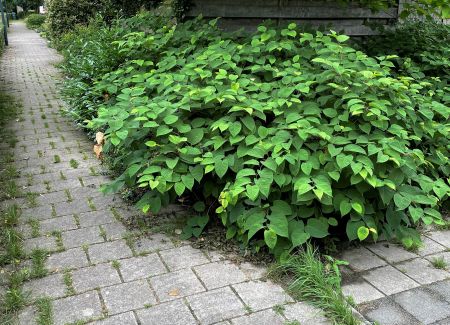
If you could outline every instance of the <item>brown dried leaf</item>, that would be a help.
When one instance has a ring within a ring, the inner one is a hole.
[[[98,144],[94,145],[94,146],[93,150],[96,155],[97,159],[101,159],[102,157],[102,146],[101,144]]]
[[[179,296],[180,293],[178,288],[173,288],[175,289],[171,289],[169,292],[169,296],[173,296],[174,297]]]
[[[101,132],[97,132],[96,135],[96,141],[98,145],[100,145],[104,144],[105,139],[104,135],[105,134]]]

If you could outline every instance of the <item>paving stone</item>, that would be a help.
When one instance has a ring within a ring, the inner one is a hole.
[[[198,325],[195,319],[188,308],[181,299],[173,301],[145,309],[138,310],[137,315],[140,321],[141,325]]]
[[[192,267],[197,265],[209,263],[209,261],[207,258],[200,250],[192,248],[191,246],[184,246],[180,247],[166,250],[159,252],[162,258],[171,271]]]
[[[62,233],[62,236],[64,247],[69,248],[79,247],[85,244],[92,244],[104,242],[103,238],[100,235],[100,229],[96,226],[85,228],[70,231]]]
[[[391,266],[387,266],[372,270],[367,273],[362,275],[364,279],[370,283],[376,288],[384,294],[389,295],[408,290],[419,286],[419,284]]]
[[[231,284],[242,282],[247,280],[246,275],[234,264],[228,261],[221,262],[217,262],[201,265],[193,268],[196,273],[200,279],[205,285],[209,289],[213,289],[225,286]]]
[[[234,325],[257,325],[255,324],[262,325],[283,325],[287,322],[279,315],[275,313],[272,309],[267,309],[269,310],[265,310],[250,314],[251,315],[242,316],[234,319],[230,322]]]
[[[84,213],[80,213],[78,214],[79,216],[80,226],[84,228],[84,227],[88,227],[102,225],[116,222],[116,221],[113,216],[109,210],[99,210],[101,211],[96,211]]]
[[[226,257],[222,254],[216,251],[212,250],[203,250],[203,252],[211,262],[215,262],[222,261],[226,260]]]
[[[367,246],[367,248],[376,254],[390,263],[395,263],[403,261],[412,259],[417,257],[417,255],[413,253],[407,251],[402,247],[398,245],[390,243],[384,242],[381,242]]]
[[[198,320],[203,324],[208,325],[230,318],[246,314],[245,307],[243,304],[231,289],[230,287],[226,287],[188,297],[187,300]]]
[[[356,280],[342,285],[342,291],[345,296],[351,296],[356,304],[364,303],[382,298],[384,295],[367,282],[360,278]]]
[[[362,313],[367,319],[371,321],[376,322],[381,325],[422,325],[421,323],[397,304],[389,298],[383,298],[381,299],[362,306],[359,308]]]
[[[41,249],[49,251],[53,251],[57,250],[57,247],[56,242],[54,237],[50,236],[42,236],[40,237],[27,239],[23,242],[23,246],[26,253],[30,253],[35,249]]]
[[[132,282],[124,283],[101,289],[101,294],[110,315],[122,313],[126,311],[143,308],[146,305],[155,305],[156,300],[146,280],[140,280]]]
[[[55,325],[62,325],[75,322],[88,320],[102,315],[102,309],[100,300],[97,291],[91,291],[82,294],[53,301],[53,319]]]
[[[160,301],[166,301],[175,299],[189,295],[205,291],[205,289],[192,271],[188,269],[185,269],[154,277],[150,279],[150,283],[152,287],[155,291]]]
[[[91,262],[95,264],[108,261],[116,260],[132,256],[133,254],[130,248],[129,248],[124,240],[117,240],[119,241],[107,242],[98,244],[94,244],[89,246],[88,252]]]
[[[122,239],[124,234],[128,231],[127,230],[121,223],[115,222],[114,223],[106,224],[99,226],[103,228],[106,234],[106,237],[108,241]]]
[[[138,324],[135,317],[133,312],[129,312],[121,314],[120,314],[109,317],[103,320],[97,321],[91,324],[94,325],[138,325]]]
[[[69,202],[63,202],[55,203],[55,209],[57,216],[65,216],[65,215],[86,213],[90,211],[91,211],[91,209],[88,204],[87,200],[75,200],[77,201]]]
[[[386,265],[386,262],[381,259],[377,256],[364,247],[360,247],[348,250],[347,250],[342,254],[341,259],[347,261],[351,269],[355,271],[363,271],[367,270]]]
[[[21,310],[18,315],[17,319],[18,323],[18,325],[37,325],[36,318],[36,311],[34,306],[28,306]]]
[[[436,293],[440,295],[445,298],[446,301],[450,303],[450,280],[445,280],[447,281],[444,281],[432,284],[428,286],[427,287],[427,288]]]
[[[43,220],[47,219],[52,218],[52,209],[51,205],[44,205],[38,207],[27,209],[22,210],[22,214],[21,217],[23,221],[25,221],[30,219]]]
[[[142,237],[137,239],[135,243],[135,249],[137,253],[153,252],[168,249],[175,247],[174,246],[171,240],[166,236],[162,234],[151,234],[150,237]]]
[[[423,238],[422,236],[422,246],[419,248],[418,253],[420,256],[424,256],[437,253],[440,252],[445,251],[446,248],[429,238],[424,236]]]
[[[71,269],[85,267],[89,265],[85,252],[80,248],[73,248],[75,249],[70,249],[63,252],[53,254],[48,257],[46,261],[46,268],[51,272],[55,272],[60,271],[67,268]]]
[[[103,287],[112,285],[117,284],[121,282],[120,278],[116,270],[109,264],[99,264],[99,265],[88,267],[73,271],[72,275],[73,283],[76,292],[81,292],[85,291],[99,287]]]
[[[38,279],[34,279],[23,284],[23,290],[26,292],[30,292],[30,297],[33,299],[44,297],[56,298],[63,297],[65,294],[66,287],[64,283],[62,274],[54,274]]]
[[[273,283],[269,281],[265,282],[261,281],[250,281],[242,283],[233,285],[233,287],[244,302],[254,311],[256,311],[272,307],[279,304],[283,304],[289,302],[293,302],[293,300],[280,286]]]
[[[167,272],[166,268],[161,261],[157,254],[154,253],[149,255],[141,257],[137,257],[126,259],[120,261],[120,271],[125,282],[130,281],[146,278],[157,275],[162,274]]]
[[[73,216],[65,216],[61,217],[58,217],[41,221],[40,222],[40,229],[41,233],[49,233],[55,231],[66,231],[70,230],[77,229],[77,225],[75,223]]]
[[[446,279],[446,278],[450,277],[450,273],[443,270],[434,268],[429,261],[421,258],[420,258],[404,262],[396,265],[395,267],[416,281],[421,284],[428,284]]]
[[[422,288],[406,291],[394,296],[394,300],[402,307],[411,314],[423,324],[430,324],[444,319],[450,316],[450,305],[447,301],[442,301],[439,296],[434,295]]]
[[[444,230],[442,231],[434,231],[427,234],[425,235],[428,237],[432,239],[438,243],[446,247],[446,248],[450,248],[450,230]]]
[[[441,321],[435,324],[436,325],[450,325],[450,318],[448,318],[446,319]]]
[[[288,304],[284,306],[285,308],[283,313],[289,321],[298,321],[302,325],[331,325],[332,323],[327,320],[323,315],[322,311],[306,303],[302,302],[298,302],[293,304]]]
[[[450,270],[450,251],[446,251],[446,252],[439,253],[427,256],[425,258],[431,262],[432,261],[436,259],[440,259],[443,258],[447,266],[447,270]]]
[[[264,267],[255,265],[251,263],[247,262],[242,262],[239,266],[242,272],[246,275],[249,280],[258,280],[267,276],[267,269]]]

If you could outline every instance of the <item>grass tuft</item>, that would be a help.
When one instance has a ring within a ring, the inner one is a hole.
[[[35,303],[37,311],[37,315],[36,320],[37,325],[53,325],[53,312],[52,310],[51,299],[47,297],[45,298],[41,298],[37,299]]]
[[[435,258],[434,257],[431,261],[431,265],[432,264],[434,268],[439,269],[446,269],[448,265],[443,256]]]
[[[347,325],[356,325],[361,323],[354,315],[341,290],[340,284],[341,278],[338,266],[345,263],[335,260],[328,256],[321,257],[317,250],[308,244],[304,250],[282,262],[275,268],[271,271],[277,276],[286,277],[293,280],[289,285],[288,289],[294,298],[308,302],[314,306],[324,311],[325,315],[336,324]]]

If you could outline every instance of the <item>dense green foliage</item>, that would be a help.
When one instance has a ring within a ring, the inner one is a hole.
[[[414,77],[421,78],[425,76],[432,77],[439,77],[450,82],[450,25],[432,22],[420,22],[407,22],[399,26],[394,30],[386,30],[380,35],[371,37],[364,40],[361,44],[365,51],[371,55],[395,54],[399,56],[396,60],[396,65],[401,68],[402,73],[414,74]],[[413,73],[413,68],[418,68],[418,73]],[[425,74],[422,77],[421,73]]]
[[[32,29],[41,29],[44,23],[45,23],[46,17],[45,15],[37,14],[30,14],[25,20],[27,28]]]
[[[137,13],[141,8],[145,8],[149,9],[159,2],[158,0],[137,0],[133,1],[115,0],[47,0],[49,36],[56,41],[64,34],[72,30],[78,25],[87,25],[90,20],[97,15],[102,15],[108,21],[121,16],[131,16]]]
[[[199,215],[188,226],[196,236],[209,218],[219,217],[227,229],[227,237],[260,247],[267,246],[277,256],[302,244],[310,238],[322,238],[344,229],[350,240],[363,240],[371,234],[375,239],[380,234],[401,239],[408,246],[418,239],[413,227],[418,224],[443,223],[438,207],[449,196],[449,97],[439,80],[402,74],[396,66],[396,58],[388,56],[372,57],[349,46],[345,35],[300,32],[294,23],[283,29],[260,26],[254,35],[226,34],[217,29],[214,21],[208,23],[197,20],[173,26],[140,30],[118,25],[112,28],[84,29],[69,42],[76,47],[65,53],[67,70],[72,78],[68,85],[86,73],[87,102],[72,108],[79,119],[90,119],[89,128],[106,131],[107,139],[105,150],[122,174],[108,189],[116,191],[128,186],[142,196],[138,204],[144,211],[154,212],[180,197],[190,200]],[[86,54],[86,66],[81,60],[80,71],[71,71],[70,66],[81,59]],[[107,60],[115,50],[118,54],[114,63]],[[81,44],[93,44],[79,51]],[[105,49],[109,54],[96,53]],[[94,38],[103,44],[94,44]]]
[[[14,9],[16,5],[22,7],[25,13],[31,10],[37,11],[39,7],[40,6],[44,4],[44,0],[13,0],[5,2],[12,7],[9,9]]]

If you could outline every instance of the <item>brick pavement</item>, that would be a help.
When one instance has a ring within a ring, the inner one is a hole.
[[[234,264],[217,254],[208,254],[185,243],[176,242],[162,234],[155,234],[136,243],[126,236],[127,232],[121,221],[137,213],[117,196],[103,197],[99,190],[99,185],[110,180],[101,174],[101,167],[92,153],[92,143],[59,111],[64,104],[58,94],[58,72],[54,65],[61,59],[36,32],[25,29],[23,22],[14,22],[10,30],[10,44],[0,62],[0,88],[24,103],[23,118],[10,125],[16,134],[18,142],[13,150],[16,165],[21,175],[17,182],[23,191],[31,194],[17,201],[23,208],[21,231],[26,238],[24,244],[28,253],[37,248],[45,249],[50,253],[45,263],[50,275],[24,283],[24,288],[31,293],[32,300],[42,297],[52,298],[53,321],[55,325],[72,324],[139,324],[143,325],[234,324],[283,325],[298,319],[303,324],[328,324],[319,311],[301,302],[295,302],[280,286],[264,280],[264,271],[246,263],[245,267]],[[19,314],[19,324],[31,325],[36,323],[36,310],[32,303]],[[7,144],[1,143],[0,154],[10,151]],[[75,160],[79,165],[75,169],[70,160]]]

